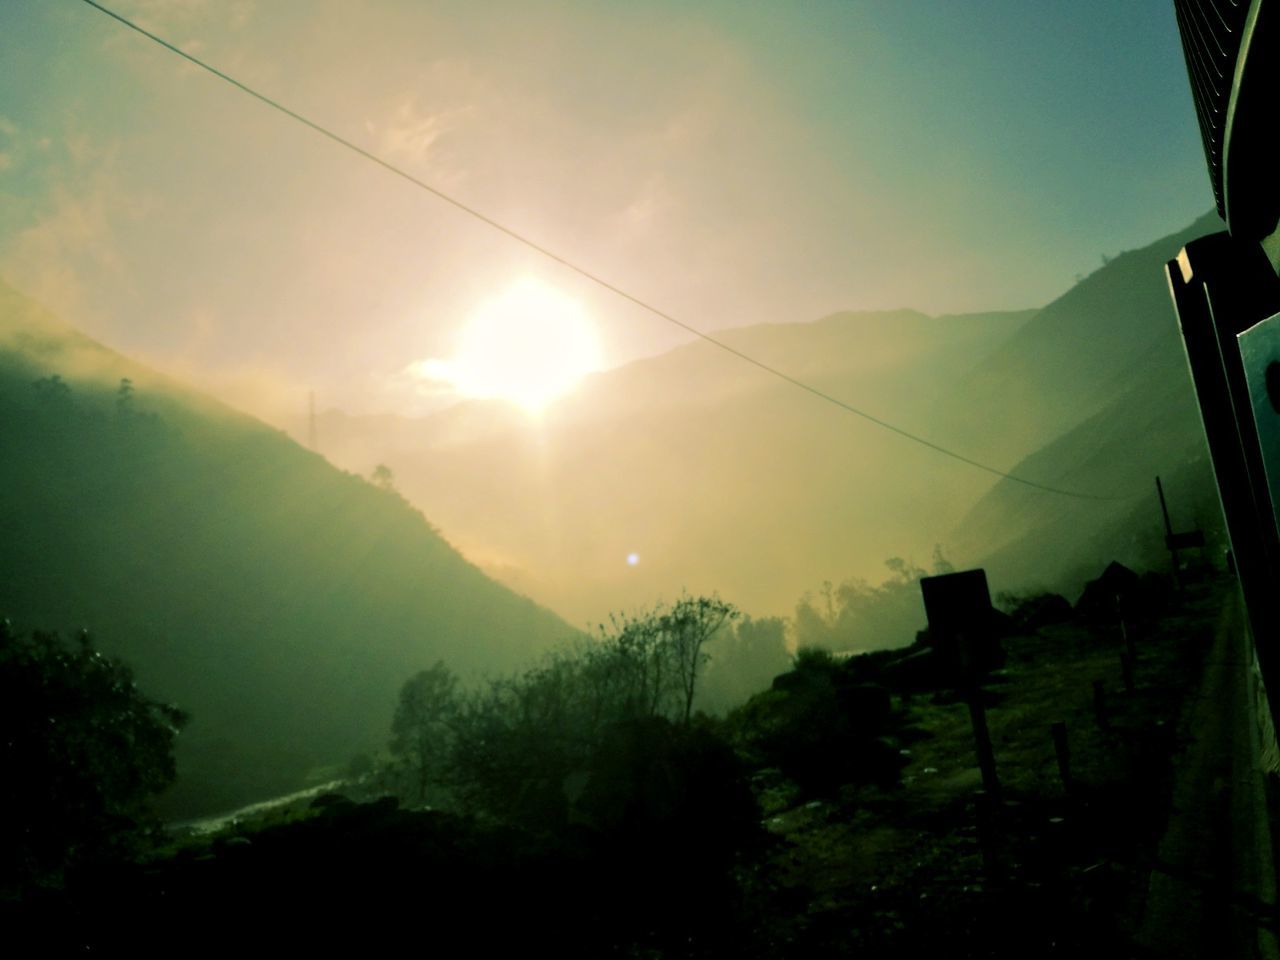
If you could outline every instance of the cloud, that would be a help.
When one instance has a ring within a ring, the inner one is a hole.
[[[391,409],[402,411],[409,415],[422,415],[442,408],[460,399],[461,395],[458,388],[459,375],[450,361],[438,359],[426,359],[411,362],[398,372],[383,379],[380,388],[381,399]]]
[[[446,129],[449,115],[445,113],[429,113],[422,110],[415,94],[404,95],[384,122],[366,121],[366,129],[375,139],[379,152],[388,158],[418,161],[426,159],[433,146]]]
[[[299,381],[293,372],[279,364],[265,360],[258,360],[211,366],[199,353],[188,350],[181,352],[141,352],[137,355],[146,362],[184,383],[208,393],[234,408],[273,424],[284,425],[301,438],[305,423],[309,386]]]
[[[247,25],[256,12],[256,0],[235,0],[229,3],[224,0],[131,0],[118,6],[119,12],[148,30],[164,37],[164,31],[185,31],[197,26],[206,28],[212,25],[238,30]]]
[[[458,149],[475,129],[477,102],[485,97],[484,85],[467,63],[457,60],[443,59],[432,63],[412,80],[408,88],[387,98],[383,92],[377,98],[386,105],[364,121],[364,127],[374,153],[428,180],[433,186],[448,190],[456,189],[466,179],[471,164]]]
[[[120,3],[117,11],[140,27],[189,54],[232,74],[251,72],[245,48],[251,33],[245,29],[257,15],[256,0],[134,0],[129,3]],[[202,69],[186,60],[175,57],[119,24],[112,24],[101,33],[100,46],[102,50],[132,71],[167,77],[175,76],[190,77],[203,73]]]
[[[121,255],[118,240],[118,225],[146,215],[150,202],[126,189],[117,173],[118,146],[109,142],[104,144],[81,132],[67,135],[50,168],[52,186],[28,205],[29,222],[0,238],[0,271],[27,293],[73,324],[80,325],[104,318],[102,281],[105,277],[116,290],[129,289],[133,283],[129,259]]]

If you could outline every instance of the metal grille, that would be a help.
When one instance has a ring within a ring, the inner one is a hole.
[[[1247,0],[1173,0],[1191,82],[1192,92],[1219,214],[1225,218],[1222,165],[1227,112],[1236,64],[1249,7]]]

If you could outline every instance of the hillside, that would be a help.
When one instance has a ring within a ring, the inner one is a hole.
[[[574,632],[552,613],[494,583],[468,562],[402,497],[335,468],[278,432],[156,375],[67,328],[9,289],[0,285],[0,543],[0,610],[20,629],[91,630],[104,650],[127,658],[147,692],[178,703],[194,717],[180,739],[178,784],[166,801],[169,814],[203,813],[290,788],[385,742],[397,689],[412,673],[443,657],[465,673],[506,670]],[[118,382],[130,378],[133,392],[122,396]]]
[[[1184,229],[1136,250],[1123,252],[1049,304],[964,376],[938,405],[949,434],[961,435],[975,456],[997,458],[1007,467],[1098,414],[1113,408],[1136,381],[1154,385],[1164,376],[1186,383],[1185,362],[1163,268],[1189,240],[1224,228],[1212,211]]]
[[[1053,437],[1011,467],[1015,475],[1108,498],[1102,500],[1059,498],[1005,480],[993,486],[948,539],[963,559],[987,564],[996,578],[1017,587],[1059,586],[1078,579],[1082,570],[1105,555],[1136,566],[1165,565],[1162,522],[1153,480],[1161,474],[1176,528],[1206,527],[1214,550],[1224,548],[1218,504],[1190,378],[1162,268],[1188,240],[1222,227],[1213,214],[1184,231],[1117,258],[1046,309],[967,378],[962,396],[968,409],[982,409],[995,427],[987,447],[990,454],[1033,427]]]
[[[1138,383],[1105,409],[1015,466],[1016,475],[1049,478],[1069,489],[1103,491],[1115,499],[1099,500],[1056,497],[1007,481],[1001,482],[978,503],[950,538],[961,556],[977,556],[992,576],[1010,589],[1061,589],[1104,556],[1138,568],[1166,568],[1170,561],[1163,545],[1164,528],[1153,478],[1161,475],[1175,529],[1203,528],[1209,538],[1208,554],[1218,563],[1225,545],[1214,483],[1189,384],[1167,376],[1158,383]]]

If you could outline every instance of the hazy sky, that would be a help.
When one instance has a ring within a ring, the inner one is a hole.
[[[114,7],[201,57],[688,322],[707,329],[765,321],[805,321],[839,309],[914,307],[933,313],[1043,305],[1110,255],[1185,226],[1212,204],[1169,0],[809,2],[418,2],[386,0],[116,0]],[[669,347],[685,336],[255,102],[76,0],[4,0],[0,11],[0,276],[106,343],[198,381],[258,410],[302,408],[309,387],[326,403],[358,410],[404,410],[412,403],[402,373],[409,364],[447,355],[461,325],[481,301],[529,274],[577,299],[599,326],[607,364]]]

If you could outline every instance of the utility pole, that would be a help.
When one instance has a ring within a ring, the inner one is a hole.
[[[1177,587],[1181,590],[1180,561],[1180,551],[1195,548],[1201,550],[1202,559],[1205,543],[1203,530],[1195,529],[1180,533],[1175,533],[1172,527],[1161,481],[1157,475],[1156,484],[1166,531],[1166,545],[1171,554],[1174,580]]]

